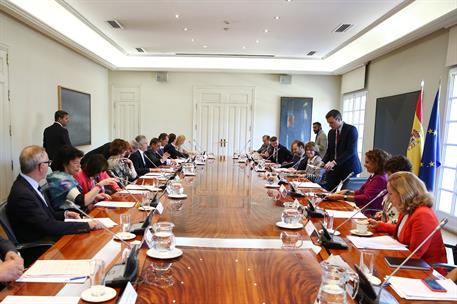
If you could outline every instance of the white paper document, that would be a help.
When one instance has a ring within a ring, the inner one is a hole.
[[[118,225],[117,223],[113,221],[109,218],[96,218],[96,220],[102,223],[105,227],[110,228],[114,227],[114,226]],[[65,222],[87,222],[94,221],[91,219],[86,218],[82,219],[65,219]]]
[[[359,237],[350,235],[346,237],[353,243],[356,248],[360,249],[364,248],[367,249],[390,250],[408,250],[406,246],[389,236],[382,236],[367,238],[363,237]]]
[[[457,285],[453,281],[449,279],[443,280],[436,280],[442,287],[446,289],[446,292],[434,292],[429,289],[420,279],[414,279],[394,276],[390,280],[391,286],[399,296],[405,299],[412,300],[434,300],[453,301],[457,301]]]
[[[85,281],[90,274],[90,260],[38,260],[16,281],[21,282],[55,282],[80,283]]]
[[[211,238],[202,238],[180,237],[176,237],[176,245],[179,246],[204,247],[215,248],[244,248],[267,249],[280,249],[282,246],[282,241],[279,239],[233,239]],[[302,249],[309,249],[313,250],[316,254],[320,252],[321,247],[315,245],[310,241],[303,241]]]
[[[329,211],[333,213],[334,218],[349,218],[357,212],[357,210],[351,211],[344,211],[327,209],[326,210],[328,213]],[[362,213],[360,212],[353,217],[355,219],[364,219],[368,218]]]
[[[134,304],[136,303],[137,295],[138,297],[137,293],[130,282],[128,282],[123,292],[121,297],[117,303],[118,304]]]
[[[96,207],[102,207],[119,208],[130,208],[134,206],[135,204],[135,202],[130,202],[112,201],[101,201],[95,204]]]
[[[7,296],[0,304],[78,304],[81,297],[67,297],[47,296]]]
[[[116,193],[123,194],[138,194],[143,195],[145,193],[150,191],[146,189],[142,189],[140,190],[122,190]]]
[[[151,191],[155,192],[163,190],[159,188],[149,185],[139,185],[131,184],[126,187],[126,189],[130,190],[131,193],[131,190]]]
[[[321,186],[319,184],[311,182],[293,182],[296,187],[301,188],[321,188]]]

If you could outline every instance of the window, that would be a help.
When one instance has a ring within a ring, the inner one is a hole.
[[[345,94],[343,97],[343,120],[347,123],[353,125],[357,128],[358,132],[358,152],[359,158],[362,162],[363,133],[364,135],[364,122],[366,99],[367,91],[354,92],[356,93]]]
[[[444,124],[443,132],[441,138],[442,147],[441,160],[442,165],[438,170],[438,185],[436,191],[436,200],[437,202],[435,206],[437,212],[440,217],[448,217],[451,223],[457,221],[457,209],[456,205],[457,197],[457,68],[450,70],[448,96],[445,107]],[[457,231],[456,224],[450,225],[448,223],[447,228],[452,230]]]

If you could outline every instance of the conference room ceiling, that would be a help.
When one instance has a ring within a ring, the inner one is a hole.
[[[52,38],[112,70],[200,71],[312,74],[341,74],[366,63],[403,45],[440,29],[457,24],[457,0],[417,1],[381,0],[196,0],[0,0],[0,9]],[[122,29],[113,29],[108,23],[111,19],[121,23]],[[334,32],[341,25],[349,25],[345,31]]]
[[[69,5],[129,55],[138,55],[136,48],[143,48],[146,55],[173,55],[177,54],[271,56],[283,58],[322,58],[334,51],[375,22],[388,14],[403,2],[402,0],[366,1],[354,0],[324,1],[246,0],[220,0],[140,1],[132,0],[128,1],[110,0],[99,1],[75,0],[64,0]],[[114,29],[105,21],[116,20],[122,24],[123,29]],[[333,31],[342,24],[353,24],[347,31],[338,33]],[[312,51],[317,52],[312,56],[305,56]]]

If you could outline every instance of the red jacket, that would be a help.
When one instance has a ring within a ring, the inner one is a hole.
[[[81,187],[82,192],[80,193],[85,194],[88,192],[95,186],[96,182],[92,179],[91,179],[85,174],[83,170],[80,170],[74,177],[78,182]],[[109,178],[109,175],[104,171],[98,175],[98,180],[103,180]],[[120,188],[116,182],[114,182],[110,184],[112,188],[116,191]]]
[[[434,228],[438,225],[439,221],[431,207],[422,206],[417,208],[410,214],[403,227],[398,238],[397,237],[397,229],[405,214],[400,214],[398,221],[398,224],[380,223],[379,224],[376,230],[380,232],[386,232],[394,236],[400,242],[407,245],[409,250],[412,251],[432,232]],[[447,263],[446,253],[442,236],[440,231],[438,231],[417,252],[415,256],[423,259],[430,264],[435,263]]]

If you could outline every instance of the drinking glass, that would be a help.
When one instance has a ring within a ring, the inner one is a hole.
[[[156,250],[160,252],[170,252],[174,250],[175,246],[175,237],[173,233],[174,224],[170,222],[158,222],[151,226],[154,231],[152,239],[153,247]]]
[[[324,218],[323,223],[324,227],[331,233],[333,232],[333,228],[334,216],[333,212],[329,211],[326,211],[324,214]]]
[[[285,208],[282,213],[281,218],[283,223],[288,224],[297,224],[300,220],[301,219],[301,215],[299,211],[295,208]]]
[[[122,230],[122,232],[129,232],[130,228],[131,220],[130,214],[121,214],[120,217],[120,222]]]
[[[366,250],[361,250],[360,261],[359,266],[362,272],[366,274],[368,276],[372,276],[373,274],[374,264],[376,255],[376,251]]]
[[[320,263],[322,270],[322,279],[321,284],[315,304],[316,303],[322,304],[337,303],[347,304],[346,291],[353,299],[357,293],[359,282],[359,278],[357,274],[351,270],[348,270],[343,267],[331,264],[326,261]]]
[[[295,249],[299,248],[303,245],[303,241],[300,234],[298,233],[282,231],[280,235],[280,238],[282,242],[282,248],[285,249]]]
[[[105,264],[103,260],[99,259],[94,259],[90,261],[90,270],[91,268],[90,277],[90,285],[91,295],[94,297],[100,297],[104,295],[105,293],[104,276],[105,268]]]

